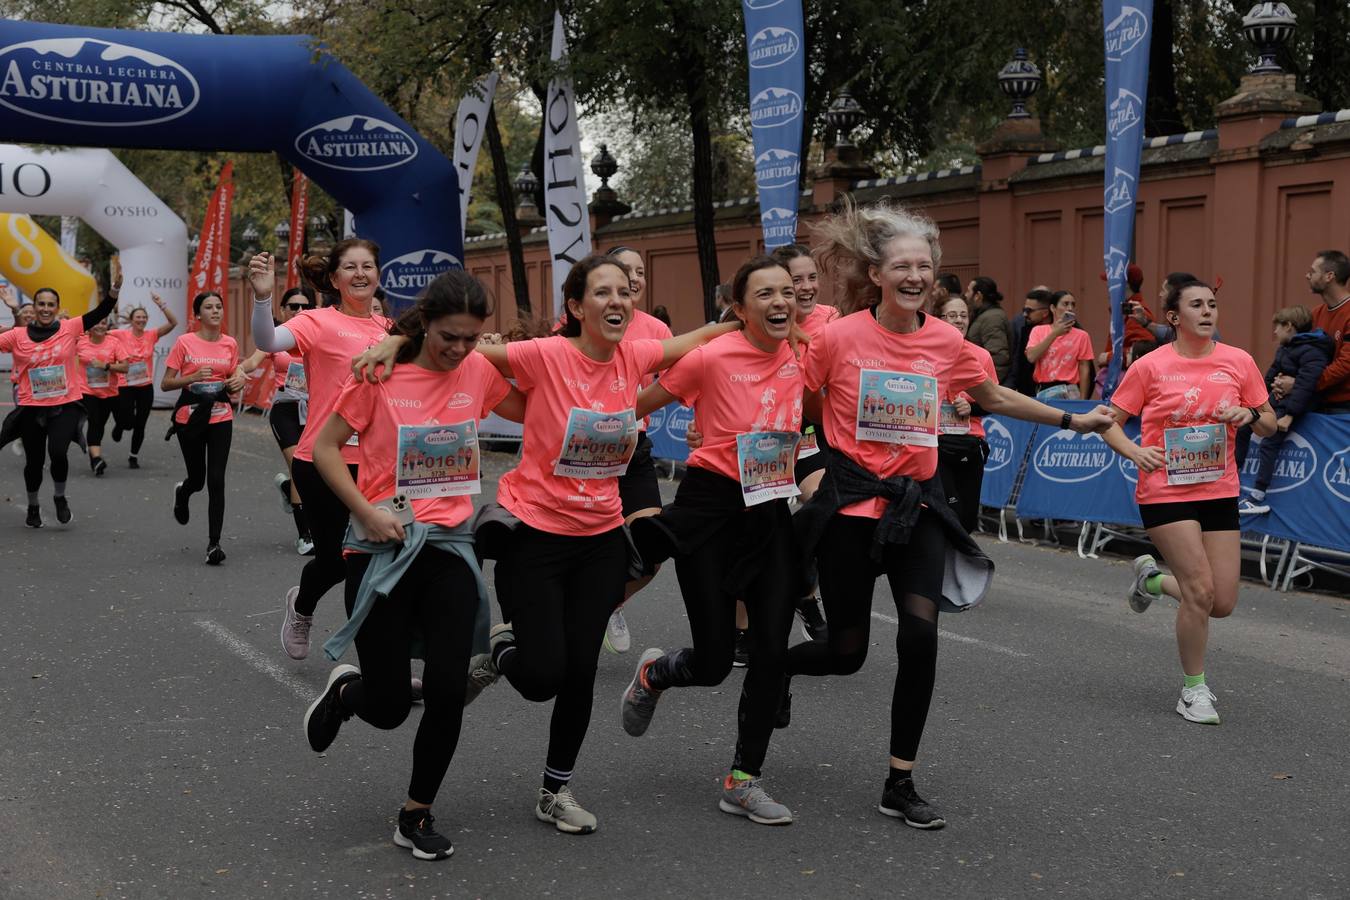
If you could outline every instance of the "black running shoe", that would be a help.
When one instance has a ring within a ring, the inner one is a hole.
[[[796,613],[801,625],[803,635],[808,641],[828,641],[828,627],[818,600],[815,596],[800,598],[797,605]]]
[[[58,522],[64,525],[69,523],[72,518],[72,513],[67,499],[63,496],[58,496],[53,498],[55,508]]]
[[[175,520],[181,525],[188,525],[190,512],[187,499],[181,491],[184,482],[179,481],[174,488],[174,502],[173,513]]]
[[[310,705],[304,717],[304,730],[311,748],[316,752],[322,752],[328,748],[336,737],[342,725],[352,714],[340,701],[340,691],[343,685],[361,677],[359,669],[351,665],[345,664],[335,667],[330,674],[324,693]]]
[[[734,641],[733,656],[733,667],[742,668],[747,666],[749,662],[749,647],[748,630],[736,629]]]
[[[415,858],[425,860],[443,860],[449,858],[455,851],[450,840],[437,832],[434,827],[434,818],[429,809],[407,810],[399,811],[399,820],[393,838],[395,844],[410,850]]]
[[[91,467],[95,476],[100,477],[106,473],[107,469],[107,463],[100,457],[91,460]]]
[[[134,469],[139,469],[141,468],[139,464],[137,456],[129,456],[129,468]]]
[[[27,505],[26,526],[32,528],[42,528],[44,524],[40,512],[40,507],[37,505]]]
[[[879,810],[882,814],[895,818],[903,819],[907,825],[920,829],[939,829],[945,826],[945,819],[935,808],[918,796],[911,777],[884,788]]]
[[[205,561],[207,565],[217,566],[223,563],[226,559],[226,555],[218,544],[211,544],[208,549]]]

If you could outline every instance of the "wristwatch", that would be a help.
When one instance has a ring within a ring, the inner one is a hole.
[[[1248,411],[1252,413],[1252,419],[1249,425],[1254,424],[1260,417],[1260,413],[1257,407],[1247,407]]]
[[[1060,430],[1070,430],[1072,421],[1072,413],[1065,412],[1062,416],[1060,423]]]

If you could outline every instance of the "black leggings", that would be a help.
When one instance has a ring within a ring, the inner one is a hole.
[[[457,555],[429,546],[423,548],[390,594],[374,603],[355,638],[362,678],[348,683],[342,691],[342,704],[367,723],[379,729],[395,729],[405,721],[411,707],[409,650],[413,636],[421,636],[426,664],[422,675],[424,708],[415,738],[408,796],[416,803],[433,804],[455,750],[460,733],[477,598],[476,582],[466,563]],[[345,604],[350,617],[361,579],[370,563],[369,555],[355,554],[347,559]]]
[[[733,516],[693,553],[676,559],[676,572],[687,612],[693,645],[658,658],[647,673],[652,688],[720,685],[730,672],[733,664],[736,601],[743,598],[749,619],[750,659],[742,687],[738,711],[738,739],[732,768],[759,776],[777,715],[787,663],[787,646],[796,602],[796,549],[787,515],[766,544],[760,535],[740,535],[740,516]],[[726,586],[737,567],[756,566],[743,592],[731,592]],[[752,540],[758,552],[751,560],[746,557],[747,539]]]
[[[208,425],[191,436],[183,430],[176,430],[176,434],[188,476],[181,485],[184,500],[205,487],[208,493],[208,513],[209,545],[219,544],[222,532],[225,506],[225,477],[232,437],[232,421],[224,421]]]
[[[896,603],[899,621],[896,646],[899,662],[892,698],[890,755],[902,760],[915,760],[934,688],[937,653],[937,621],[947,541],[935,514],[925,510],[913,529],[909,545],[887,545],[881,565],[869,557],[876,520],[839,515],[830,520],[817,550],[820,595],[830,627],[828,642],[809,641],[790,648],[788,655],[788,675],[849,675],[858,671],[865,661],[869,639],[872,597],[877,575],[886,574]]]
[[[52,407],[33,407],[34,413],[28,417],[20,435],[25,455],[24,476],[26,491],[33,495],[40,489],[43,479],[44,461],[49,458],[52,481],[61,486],[67,481],[69,471],[68,454],[69,445],[75,439],[81,418],[81,411],[77,403],[68,403]],[[38,416],[45,413],[45,422],[39,421]]]
[[[504,620],[512,623],[516,646],[498,655],[499,670],[527,701],[543,702],[556,698],[550,722],[550,738],[546,761],[547,773],[565,783],[570,777],[590,722],[597,662],[608,618],[621,602],[627,577],[628,546],[620,527],[594,536],[566,536],[543,532],[522,524],[513,532],[495,566],[495,582]]]
[[[980,508],[980,497],[985,462],[988,455],[988,444],[982,439],[972,435],[943,435],[939,437],[938,454],[938,471],[948,503],[967,532],[973,532],[977,526]]]
[[[118,397],[120,409],[120,415],[117,420],[118,427],[132,432],[130,453],[133,457],[139,454],[144,441],[146,425],[154,402],[154,385],[132,386],[123,386],[119,391]]]
[[[293,457],[291,468],[293,483],[302,501],[314,546],[314,555],[303,568],[295,608],[301,615],[313,615],[321,596],[346,578],[346,566],[342,553],[342,545],[349,521],[350,512],[331,490],[312,462]],[[355,481],[359,467],[349,463],[348,468]]]
[[[88,420],[86,435],[86,442],[90,448],[97,448],[101,446],[106,423],[110,415],[114,412],[119,397],[99,397],[94,395],[84,394],[83,401]]]

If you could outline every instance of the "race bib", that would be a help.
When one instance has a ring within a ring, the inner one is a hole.
[[[108,369],[92,365],[86,366],[86,379],[87,385],[91,388],[108,388],[110,383]]]
[[[611,413],[586,410],[574,407],[569,415],[560,454],[553,470],[555,476],[578,479],[597,479],[623,475],[637,444],[638,428],[634,411],[630,409]]]
[[[749,507],[775,499],[797,496],[801,493],[794,481],[794,470],[797,448],[801,435],[794,432],[754,432],[738,434],[736,440],[739,477],[745,506]]]
[[[894,444],[936,447],[938,431],[938,382],[933,376],[877,370],[861,369],[859,376],[860,382],[855,435],[857,439]]]
[[[150,376],[148,363],[144,361],[137,361],[129,363],[125,378],[127,386],[139,386],[150,383]]]
[[[50,365],[49,366],[35,367],[28,370],[28,375],[32,399],[42,399],[63,396],[67,391],[67,382],[65,365]]]
[[[1220,424],[1167,428],[1164,433],[1166,478],[1168,486],[1214,482],[1222,477],[1226,469],[1226,454],[1227,426]]]
[[[284,383],[284,391],[301,396],[308,396],[306,372],[303,363],[293,362],[288,365]]]
[[[953,403],[945,402],[940,405],[939,416],[939,433],[953,435],[970,434],[969,416],[961,416],[957,413]]]
[[[212,396],[224,393],[225,386],[223,381],[215,380],[204,380],[189,384],[188,389],[190,393],[200,396]]]
[[[475,421],[448,425],[400,425],[398,429],[398,452],[396,478],[396,491],[414,499],[481,494],[478,439]]]
[[[797,458],[799,460],[807,458],[816,454],[820,451],[817,433],[814,425],[807,427],[806,431],[800,435]]]

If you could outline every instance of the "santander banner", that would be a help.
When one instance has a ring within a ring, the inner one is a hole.
[[[799,181],[804,120],[805,54],[801,0],[743,0],[749,69],[750,112],[757,188],[766,250],[795,242],[799,199]]]
[[[217,292],[224,298],[228,296],[228,273],[230,258],[230,217],[233,197],[232,162],[227,162],[222,170],[219,182],[209,202],[200,233],[199,242],[189,278],[188,315],[188,331],[197,331],[198,324],[192,310],[192,301],[198,293]],[[228,323],[222,320],[222,331],[228,328]]]

